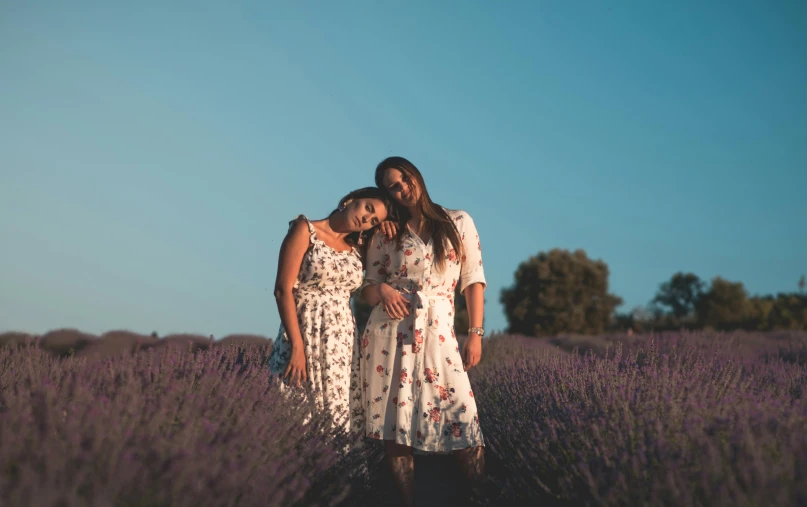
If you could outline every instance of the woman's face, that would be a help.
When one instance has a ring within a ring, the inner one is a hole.
[[[413,206],[417,203],[420,196],[419,189],[416,182],[399,170],[394,168],[390,168],[385,171],[382,180],[383,184],[393,198],[401,205],[408,208]]]
[[[348,224],[352,232],[356,231],[361,232],[369,230],[378,225],[387,218],[388,210],[381,199],[371,198],[362,198],[351,201],[345,208],[345,213]]]

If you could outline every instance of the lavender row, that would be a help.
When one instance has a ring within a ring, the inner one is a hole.
[[[81,358],[56,359],[36,347],[0,350],[0,504],[38,506],[69,505],[256,505],[331,504],[348,494],[348,485],[361,465],[359,452],[342,452],[350,442],[345,435],[333,433],[324,419],[305,420],[305,405],[272,389],[265,364],[268,347],[219,348],[194,354],[180,349],[160,349],[96,360]]]
[[[558,337],[547,340],[501,335],[485,340],[483,362],[470,372],[488,446],[492,502],[594,505],[795,505],[807,502],[807,334],[717,333],[670,333],[657,336]],[[265,367],[269,345],[236,345],[201,348],[170,347],[59,358],[34,345],[0,348],[0,504],[41,506],[60,505],[348,505],[365,493],[367,471],[379,468],[377,448],[354,448],[348,436],[334,432],[323,418],[306,419],[305,404],[274,391]]]
[[[521,337],[496,337],[488,346],[488,353],[513,359],[485,365],[472,376],[491,454],[500,465],[499,478],[503,500],[541,500],[574,505],[802,505],[807,503],[807,371],[801,358],[788,355],[805,343],[806,335],[789,335],[790,347],[767,343],[754,357],[747,344],[765,341],[761,335],[709,336],[694,334],[683,336],[631,338],[629,348],[618,342],[598,356],[584,350],[574,354],[531,346]],[[782,357],[771,353],[776,349],[784,352]]]

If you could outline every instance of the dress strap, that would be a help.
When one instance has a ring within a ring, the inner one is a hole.
[[[318,239],[316,235],[316,231],[313,225],[309,219],[305,215],[301,214],[295,219],[289,222],[290,229],[292,227],[295,221],[303,219],[307,224],[310,235],[309,237],[312,244],[318,241]]]

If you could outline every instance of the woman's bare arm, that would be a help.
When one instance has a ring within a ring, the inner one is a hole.
[[[470,328],[478,327],[482,327],[484,316],[484,285],[481,283],[473,283],[466,288],[464,292],[468,313]],[[464,355],[465,371],[477,365],[481,359],[482,353],[482,348],[481,337],[475,333],[470,333],[465,345]],[[464,332],[467,330],[459,330],[459,332]]]
[[[484,285],[480,283],[475,283],[468,286],[464,292],[466,300],[466,304],[469,316],[469,327],[482,327],[484,319]]]
[[[409,314],[409,302],[397,291],[386,283],[386,274],[383,269],[379,270],[382,258],[381,253],[383,233],[377,231],[368,247],[365,262],[365,274],[367,281],[371,282],[362,289],[361,295],[365,302],[372,306],[382,303],[389,317],[396,319],[402,319]]]
[[[381,302],[380,289],[383,282],[364,287],[361,293],[361,295],[365,302],[372,306],[375,306]]]
[[[293,288],[298,276],[304,256],[309,246],[309,233],[307,224],[303,220],[299,220],[294,223],[281,246],[274,292],[281,321],[290,341],[293,355],[304,354],[304,347],[296,312],[296,305],[293,294]],[[296,371],[292,372],[293,381],[306,380],[307,375],[303,364],[303,371]],[[289,368],[283,375],[289,374]],[[299,360],[297,366],[299,370]]]

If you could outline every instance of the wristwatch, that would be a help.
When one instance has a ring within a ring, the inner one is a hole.
[[[485,332],[484,328],[480,327],[473,327],[468,329],[468,334],[475,333],[479,335],[480,337],[484,337]]]

